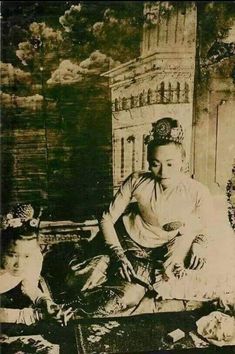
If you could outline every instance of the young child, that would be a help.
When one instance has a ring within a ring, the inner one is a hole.
[[[110,315],[136,306],[146,293],[146,288],[136,282],[136,277],[144,279],[148,283],[153,284],[159,295],[165,298],[202,299],[208,289],[202,289],[207,284],[211,290],[214,284],[209,284],[207,275],[202,282],[198,281],[203,273],[203,269],[207,269],[210,252],[208,251],[214,230],[213,209],[213,204],[208,188],[183,173],[183,167],[185,156],[185,151],[183,145],[184,136],[182,127],[177,120],[170,118],[162,118],[155,123],[147,141],[148,147],[149,172],[133,172],[123,183],[109,207],[108,211],[104,212],[101,221],[101,228],[103,232],[104,241],[120,276],[112,279],[112,283],[117,284],[122,290],[122,295],[113,296],[99,311],[104,315]],[[134,200],[135,208],[126,212],[127,208]],[[191,279],[194,278],[194,287],[190,289]],[[210,274],[215,276],[215,272]]]
[[[31,205],[17,205],[2,221],[1,244],[0,292],[1,303],[0,314],[0,323],[15,323],[29,325],[33,324],[46,316],[58,317],[58,322],[62,313],[59,306],[54,303],[50,296],[44,294],[39,287],[39,282],[43,259],[38,241],[38,232],[39,218],[33,218],[34,214],[34,210]]]

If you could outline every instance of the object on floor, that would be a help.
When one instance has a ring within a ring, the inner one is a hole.
[[[199,318],[199,314],[186,312],[178,312],[176,313],[161,313],[149,315],[140,315],[131,317],[127,317],[103,318],[99,318],[79,321],[75,327],[75,331],[77,346],[77,350],[80,354],[95,353],[105,353],[107,354],[120,353],[154,352],[158,350],[178,350],[195,348],[194,342],[189,335],[174,343],[166,340],[167,334],[179,327],[185,334],[195,328],[195,321]],[[108,332],[103,329],[107,328],[111,331]]]
[[[185,337],[185,333],[181,330],[179,329],[177,329],[169,333],[168,334],[167,336],[168,340],[172,341],[174,343]]]
[[[196,348],[205,348],[209,346],[209,343],[203,340],[199,337],[195,331],[191,331],[190,330],[189,335],[193,341],[194,343]]]
[[[197,328],[197,332],[209,342],[215,345],[220,347],[225,346],[235,345],[235,318],[218,311],[213,311],[207,316],[202,317],[196,322]]]

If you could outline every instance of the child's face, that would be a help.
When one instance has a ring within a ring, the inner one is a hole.
[[[32,251],[37,243],[35,239],[31,240],[18,240],[12,243],[2,258],[2,267],[12,275],[15,276],[20,276],[30,267],[30,263],[34,254]]]
[[[169,145],[158,146],[153,150],[151,158],[149,162],[150,169],[153,173],[155,177],[157,177],[164,188],[174,185],[179,179],[181,175],[181,170],[183,165],[182,154],[180,149],[173,144],[167,144]]]

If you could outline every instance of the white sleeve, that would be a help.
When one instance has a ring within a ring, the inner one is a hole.
[[[195,209],[195,214],[197,219],[198,225],[197,231],[198,235],[200,233],[206,236],[207,236],[211,237],[213,233],[214,227],[215,229],[214,214],[214,204],[209,189],[205,186],[201,185],[197,192],[196,202]]]
[[[31,259],[30,266],[25,273],[24,278],[22,282],[22,292],[28,296],[34,302],[37,298],[42,296],[43,294],[41,290],[39,288],[39,281],[42,268],[43,258],[43,257],[39,247],[31,256]]]
[[[123,213],[129,204],[132,198],[133,186],[133,180],[134,174],[131,174],[124,182],[116,194],[107,211],[103,213],[100,224],[106,244],[109,246],[114,246],[121,247],[114,225],[119,218]]]

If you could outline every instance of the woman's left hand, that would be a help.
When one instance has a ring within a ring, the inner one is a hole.
[[[190,256],[189,270],[190,269],[195,270],[202,269],[206,262],[206,259],[203,245],[199,244],[200,243],[193,242],[191,249]]]
[[[173,268],[173,273],[176,278],[180,279],[187,275],[187,271],[184,266],[183,264],[176,263]]]

